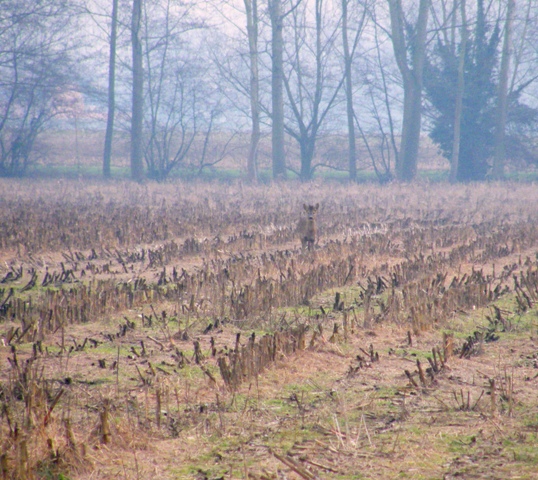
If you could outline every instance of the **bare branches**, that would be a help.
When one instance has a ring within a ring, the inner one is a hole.
[[[22,175],[32,161],[33,146],[37,136],[47,122],[56,115],[60,114],[63,103],[60,97],[76,77],[76,71],[73,67],[69,56],[72,46],[70,39],[70,9],[60,2],[45,1],[36,3],[32,1],[3,2],[0,18],[0,89],[2,97],[0,101],[0,175]]]

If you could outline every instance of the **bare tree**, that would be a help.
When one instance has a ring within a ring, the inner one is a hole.
[[[202,50],[197,43],[200,38],[196,31],[204,27],[204,23],[194,18],[189,8],[176,9],[173,0],[162,0],[154,3],[147,3],[143,13],[142,39],[145,64],[144,138],[143,151],[149,178],[163,180],[169,176],[173,169],[184,163],[199,133],[206,131],[206,143],[212,132],[214,124],[222,115],[222,108],[211,91],[216,89],[209,75],[210,65],[203,58]],[[185,41],[188,33],[190,39],[189,43]],[[201,165],[206,163],[203,159]]]
[[[508,103],[508,86],[511,50],[511,40],[513,24],[513,19],[515,7],[515,0],[508,0],[503,43],[497,95],[497,112],[495,126],[495,148],[493,162],[492,177],[499,179],[504,176],[504,165],[506,152],[505,141],[505,132],[507,119]]]
[[[111,175],[111,162],[112,144],[114,129],[115,101],[116,53],[117,34],[118,12],[118,0],[113,0],[111,22],[110,42],[109,61],[108,84],[107,120],[104,149],[103,162],[103,176],[108,179]]]
[[[143,57],[141,35],[142,0],[133,0],[133,4],[131,25],[132,65],[132,101],[131,124],[131,177],[137,181],[142,181],[144,173],[143,168],[143,149],[142,151],[143,133],[144,78],[143,65]]]
[[[0,20],[0,176],[23,175],[31,163],[35,140],[45,126],[54,116],[63,113],[67,105],[66,97],[77,80],[76,69],[70,58],[75,45],[71,42],[74,13],[65,3],[48,0],[37,2],[30,0],[7,0],[2,3]]]
[[[284,108],[283,85],[284,78],[283,73],[283,25],[284,15],[282,12],[282,0],[269,0],[269,9],[272,33],[272,90],[271,94],[272,100],[272,160],[273,178],[278,179],[286,178],[286,164],[284,142],[285,142],[284,129]]]
[[[348,127],[348,164],[350,180],[355,181],[357,177],[356,152],[356,144],[354,122],[353,91],[352,72],[351,67],[352,59],[349,46],[348,33],[348,6],[349,0],[342,0],[341,4],[342,8],[342,36],[344,55],[345,79],[346,108]]]
[[[456,98],[454,118],[454,129],[453,148],[451,160],[450,181],[454,183],[457,179],[459,167],[459,163],[461,132],[461,125],[463,105],[463,99],[465,88],[465,70],[465,60],[467,49],[467,36],[468,38],[467,26],[466,5],[465,0],[460,0],[461,26],[461,39],[458,63],[457,77]],[[455,30],[455,25],[457,6],[457,1],[454,1],[453,16],[453,29]],[[455,42],[451,42],[455,49]],[[456,33],[453,30],[453,37]]]
[[[260,37],[263,33],[263,12],[260,13],[258,0],[243,0],[244,11],[232,0],[216,1],[216,9],[220,17],[224,18],[225,22],[223,31],[219,31],[219,35],[215,44],[211,48],[213,60],[219,71],[221,86],[224,82],[229,88],[222,88],[221,92],[233,105],[235,110],[241,111],[241,116],[248,117],[250,125],[250,139],[247,160],[247,178],[249,182],[256,182],[258,178],[258,158],[261,135],[262,111],[260,100],[261,91],[260,82]],[[240,10],[240,21],[236,20],[238,10]],[[248,99],[248,106],[243,103],[244,99]],[[235,26],[233,30],[227,27],[231,25]]]
[[[303,9],[294,9],[292,17],[292,31],[293,39],[289,42],[284,83],[291,113],[285,125],[286,132],[299,143],[301,164],[299,176],[302,181],[311,180],[315,167],[313,161],[319,132],[334,104],[346,77],[340,74],[336,65],[332,63],[335,56],[335,43],[338,36],[339,22],[333,17],[328,21],[323,0],[314,0],[314,26],[309,23],[309,13],[305,4]]]
[[[402,7],[402,0],[388,0],[389,5],[391,22],[392,42],[396,61],[403,80],[404,99],[402,135],[398,160],[396,166],[396,172],[398,180],[411,180],[416,176],[421,128],[423,75],[426,46],[428,17],[431,0],[419,0],[417,21],[414,25],[405,19]],[[410,39],[406,39],[406,25],[411,33]]]
[[[355,181],[357,177],[356,148],[355,121],[355,114],[353,102],[353,88],[352,63],[354,58],[354,54],[365,22],[367,9],[363,8],[362,15],[356,28],[355,38],[351,50],[349,44],[349,33],[348,22],[349,18],[348,11],[348,5],[351,0],[341,0],[342,16],[342,27],[341,25],[344,63],[346,109],[348,128],[348,167],[350,180]]]
[[[249,47],[250,85],[250,101],[252,128],[250,140],[250,144],[247,162],[247,177],[249,181],[253,182],[257,180],[258,174],[257,161],[260,138],[260,111],[259,88],[258,40],[259,32],[258,5],[258,0],[244,0],[247,24],[247,31]]]
[[[394,89],[400,88],[395,80],[396,72],[394,67],[393,56],[384,46],[387,38],[387,31],[378,20],[376,8],[369,8],[369,14],[372,20],[371,24],[374,47],[372,56],[365,56],[361,64],[365,66],[363,71],[365,98],[361,105],[362,110],[370,113],[369,117],[362,114],[361,122],[355,114],[355,123],[360,133],[369,156],[377,178],[381,183],[385,183],[393,179],[392,165],[398,162],[398,151],[393,110],[396,106]],[[362,123],[369,124],[367,133]]]
[[[519,88],[520,84],[527,85],[535,81],[538,76],[537,71],[538,64],[536,57],[538,53],[536,49],[536,41],[538,33],[537,29],[538,21],[537,23],[538,12],[532,1],[528,1],[525,5],[520,5],[525,8],[524,15],[516,15],[518,21],[513,27],[519,27],[513,36],[514,42],[514,51],[512,57],[513,62],[512,75],[509,88],[509,92],[514,92]]]

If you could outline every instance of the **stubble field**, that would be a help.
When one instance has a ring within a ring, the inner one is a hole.
[[[2,180],[0,186],[0,471],[5,479],[237,479],[536,478],[538,455],[538,190],[535,184],[494,183],[475,185],[420,184],[378,186],[325,183],[249,186],[239,183],[149,184]],[[314,250],[302,250],[297,226],[305,204],[319,203],[318,240]]]

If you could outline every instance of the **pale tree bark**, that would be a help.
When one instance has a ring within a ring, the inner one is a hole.
[[[505,131],[507,118],[508,100],[508,80],[510,64],[512,23],[513,23],[513,15],[515,7],[515,0],[508,0],[504,36],[498,87],[497,100],[497,110],[495,130],[495,148],[492,174],[493,178],[500,179],[504,176],[504,167],[506,151],[505,144]]]
[[[281,0],[269,0],[269,8],[272,31],[272,135],[272,166],[274,179],[281,179],[286,177],[286,164],[284,142],[284,115],[283,92],[283,19]]]
[[[467,29],[466,6],[465,0],[460,0],[461,28],[461,39],[458,63],[458,72],[454,121],[454,132],[452,156],[451,160],[450,181],[453,183],[457,181],[459,162],[460,141],[461,133],[461,123],[463,104],[463,98],[465,85],[464,82],[464,72],[467,43]],[[456,19],[457,4],[457,0],[454,0],[454,13],[453,18]],[[455,23],[453,23],[453,28],[455,32]],[[455,46],[455,42],[451,45]]]
[[[252,122],[252,128],[247,165],[247,177],[250,182],[257,182],[258,172],[257,161],[260,138],[260,115],[259,92],[258,46],[258,0],[244,0],[247,23],[247,31],[249,46],[250,70],[250,103]]]
[[[353,104],[353,89],[351,65],[352,63],[352,57],[350,52],[348,36],[348,6],[349,0],[342,0],[342,37],[344,54],[345,72],[345,82],[346,108],[348,127],[348,163],[349,177],[351,181],[355,181],[357,178],[356,151],[356,143],[354,123],[355,114]]]
[[[109,60],[108,85],[108,108],[103,160],[103,176],[110,179],[111,173],[111,162],[112,144],[114,128],[115,100],[115,79],[116,57],[117,28],[118,6],[118,0],[113,0],[111,23],[110,45]]]
[[[422,91],[428,17],[431,0],[420,0],[417,22],[414,26],[414,32],[410,45],[407,44],[404,32],[404,17],[401,0],[388,0],[391,20],[392,43],[397,64],[403,79],[404,99],[402,135],[396,170],[397,179],[405,181],[412,180],[416,176],[421,129],[422,107]],[[408,49],[410,54],[410,63],[408,59]]]
[[[348,9],[349,0],[342,0],[342,38],[344,58],[344,71],[347,121],[348,125],[348,167],[349,177],[351,181],[356,181],[357,177],[356,148],[356,144],[355,123],[356,115],[353,102],[353,87],[352,64],[360,37],[366,20],[367,9],[364,5],[362,14],[351,49],[349,44]]]
[[[131,177],[135,180],[140,182],[143,178],[143,153],[142,149],[143,117],[143,61],[141,35],[141,26],[142,0],[133,0],[132,20],[131,29],[132,57],[132,74],[133,78],[132,95],[131,136]]]

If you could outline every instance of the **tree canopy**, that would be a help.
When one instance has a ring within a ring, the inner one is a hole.
[[[494,151],[495,124],[497,109],[498,74],[499,64],[499,45],[501,41],[501,29],[498,21],[493,26],[486,23],[483,1],[479,1],[474,29],[470,33],[465,51],[464,70],[464,84],[459,159],[457,180],[462,181],[484,180],[488,174]],[[458,64],[461,45],[445,41],[446,37],[438,35],[435,44],[426,62],[424,81],[426,96],[432,107],[431,118],[432,127],[428,135],[438,145],[446,158],[450,159],[453,153],[455,109],[458,84]],[[512,159],[517,157],[532,160],[536,157],[526,144],[528,139],[524,132],[538,121],[538,110],[519,102],[523,87],[509,95],[509,109],[507,141]]]

